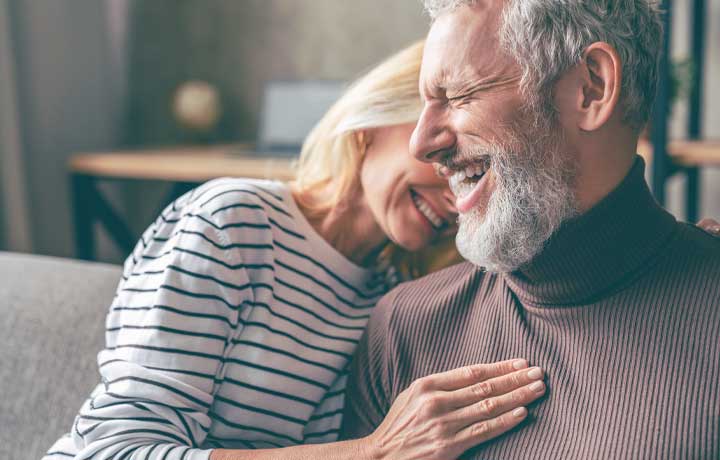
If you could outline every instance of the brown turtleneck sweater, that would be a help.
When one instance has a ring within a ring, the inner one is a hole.
[[[720,459],[720,241],[690,225],[679,223],[655,203],[643,179],[644,164],[640,158],[620,186],[590,211],[564,225],[538,257],[520,271],[509,274],[486,274],[468,262],[396,288],[378,304],[353,362],[343,431],[346,438],[360,437],[375,430],[399,393],[420,377],[466,365],[522,357],[547,370],[548,396],[532,407],[530,419],[520,427],[465,454],[464,459],[658,459],[695,458]]]

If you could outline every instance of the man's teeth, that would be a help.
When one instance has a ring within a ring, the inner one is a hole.
[[[468,166],[463,170],[457,171],[451,175],[449,180],[450,186],[456,196],[461,196],[471,190],[474,185],[473,183],[466,183],[465,180],[468,179],[472,182],[477,182],[486,173],[489,168],[489,161],[483,161],[475,165]]]
[[[437,230],[442,227],[444,222],[442,218],[437,215],[432,209],[429,204],[422,199],[419,195],[413,195],[413,200],[416,206],[421,212],[432,224]]]
[[[459,182],[468,178],[472,179],[476,177],[482,177],[486,171],[486,170],[483,164],[473,166],[469,166],[462,170],[456,172],[450,177],[456,178]]]
[[[475,176],[481,176],[483,175],[485,171],[483,166],[481,165],[477,165],[475,166],[470,166],[466,168],[464,172],[467,179],[468,178],[472,178]]]

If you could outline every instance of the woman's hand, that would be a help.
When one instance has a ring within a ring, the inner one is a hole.
[[[503,434],[523,421],[528,414],[525,406],[544,394],[543,371],[538,368],[528,369],[526,360],[512,360],[491,364],[474,365],[418,379],[399,395],[381,425],[366,439],[372,458],[414,460],[447,460],[456,459],[470,448]]]
[[[720,223],[712,219],[703,219],[696,225],[701,228],[707,232],[717,237],[720,237]]]

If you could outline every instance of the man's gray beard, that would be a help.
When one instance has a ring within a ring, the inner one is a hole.
[[[576,169],[574,161],[559,150],[560,130],[554,122],[532,123],[533,128],[525,131],[515,128],[509,133],[511,139],[504,145],[494,145],[490,152],[483,148],[482,153],[489,153],[496,187],[490,199],[484,217],[477,208],[459,217],[459,229],[456,240],[458,250],[465,259],[492,272],[512,272],[531,261],[543,248],[546,242],[564,221],[578,214],[573,185]],[[466,158],[479,153],[481,149],[472,149],[461,156]]]

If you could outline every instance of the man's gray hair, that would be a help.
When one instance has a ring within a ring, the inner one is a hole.
[[[622,63],[622,102],[626,121],[640,129],[649,119],[656,93],[658,69],[662,38],[662,27],[659,9],[655,0],[507,0],[499,33],[502,46],[519,64],[522,70],[522,88],[533,104],[546,102],[552,86],[565,71],[579,63],[586,48],[594,42],[607,42],[617,50]],[[433,19],[464,5],[472,5],[477,0],[424,0],[426,9]]]

